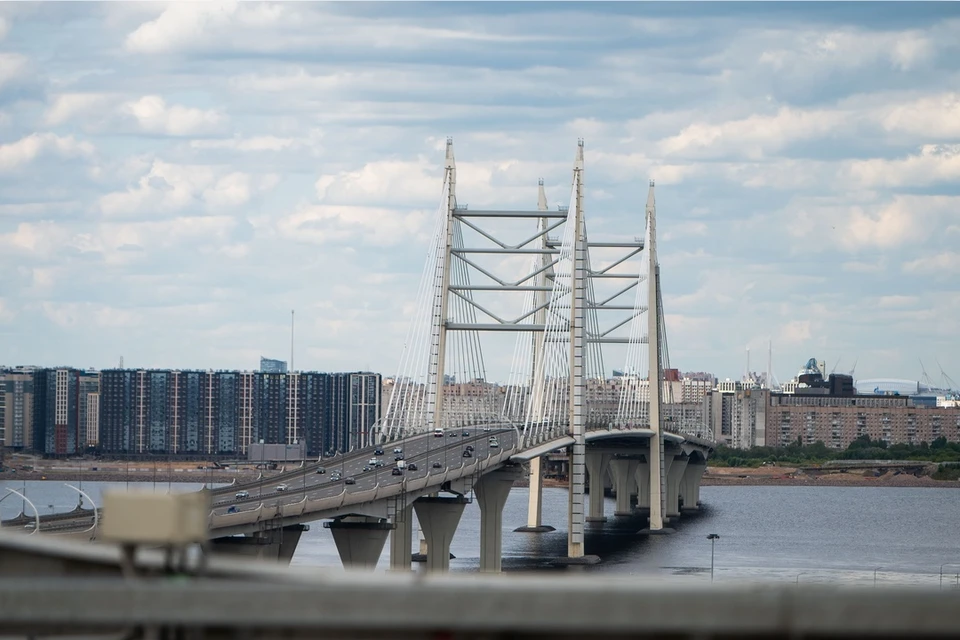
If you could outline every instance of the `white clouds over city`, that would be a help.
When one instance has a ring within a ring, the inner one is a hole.
[[[455,138],[459,200],[473,207],[534,207],[538,179],[543,178],[551,205],[566,204],[576,140],[585,138],[587,218],[596,237],[641,236],[647,183],[656,179],[664,298],[673,365],[733,377],[742,374],[745,348],[762,349],[772,339],[777,377],[787,379],[809,357],[857,362],[858,374],[909,378],[919,375],[918,358],[938,360],[948,372],[960,371],[960,350],[949,327],[960,310],[954,275],[960,270],[960,12],[955,4],[492,3],[75,3],[55,12],[14,4],[0,7],[0,349],[0,363],[110,367],[120,359],[135,367],[253,368],[258,355],[287,357],[289,310],[298,309],[298,366],[321,370],[373,369],[389,375],[397,368],[442,187],[444,140]],[[492,369],[510,358],[490,355]]]

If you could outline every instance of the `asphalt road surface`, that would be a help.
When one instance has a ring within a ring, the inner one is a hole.
[[[448,430],[443,438],[428,434],[423,434],[398,442],[391,442],[322,461],[318,464],[305,465],[303,469],[272,478],[264,478],[259,481],[231,487],[219,490],[214,497],[214,513],[223,514],[232,506],[241,511],[257,507],[261,503],[266,507],[275,507],[279,504],[293,504],[301,501],[305,492],[308,499],[313,500],[339,495],[346,488],[348,492],[365,491],[379,486],[385,486],[430,475],[442,475],[449,468],[458,468],[464,463],[473,461],[462,457],[467,445],[473,445],[472,458],[482,460],[504,448],[512,448],[516,441],[516,431],[511,428],[490,428],[472,428],[456,431]],[[397,466],[395,448],[400,448],[406,464],[416,463],[417,470],[405,470],[402,475],[393,475],[391,470]],[[489,436],[497,436],[500,448],[491,448],[488,442]],[[382,468],[369,464],[373,458],[383,461]],[[236,494],[242,490],[248,491],[249,497],[237,499]],[[335,470],[340,472],[341,480],[333,480]],[[281,483],[288,487],[284,492],[276,489]],[[345,479],[353,477],[355,484],[345,484]],[[377,448],[383,449],[383,455],[373,455]],[[322,467],[326,473],[318,474],[317,467]],[[434,468],[434,462],[440,462],[440,468]],[[370,471],[362,470],[369,465]]]

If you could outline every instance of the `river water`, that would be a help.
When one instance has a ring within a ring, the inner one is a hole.
[[[514,533],[513,529],[526,523],[527,488],[513,488],[504,510],[503,563],[505,571],[584,571],[658,576],[675,581],[710,581],[711,532],[721,537],[716,541],[714,579],[720,581],[823,582],[870,585],[880,586],[893,584],[938,587],[943,566],[943,588],[960,588],[960,490],[943,488],[714,486],[701,488],[702,511],[681,517],[672,535],[644,537],[635,533],[646,525],[643,518],[613,516],[614,500],[606,500],[607,523],[587,525],[586,552],[601,557],[601,563],[587,567],[555,568],[549,561],[566,555],[566,489],[544,488],[544,522],[558,529],[546,534]],[[5,519],[17,515],[25,504],[20,497],[6,492],[8,487],[25,493],[42,514],[76,507],[78,493],[57,481],[0,481],[0,515]],[[468,504],[451,546],[451,572],[474,572],[479,564],[479,507],[474,503]],[[339,568],[341,563],[329,532],[317,521],[303,534],[292,564]],[[82,487],[98,504],[105,488],[125,488],[125,483],[86,482]],[[202,485],[156,483],[157,491],[197,490]],[[378,568],[383,569],[389,560],[386,547]],[[150,488],[155,485],[130,483],[129,487]]]

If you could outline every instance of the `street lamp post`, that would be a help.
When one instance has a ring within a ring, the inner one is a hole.
[[[263,479],[264,473],[265,455],[264,438],[259,439],[260,451],[260,471],[259,475],[260,481],[260,485],[258,491],[258,496],[262,501]]]
[[[710,571],[711,579],[711,584],[714,580],[714,570],[715,548],[715,541],[721,537],[718,534],[712,533],[707,536],[707,539],[711,541],[711,567]]]

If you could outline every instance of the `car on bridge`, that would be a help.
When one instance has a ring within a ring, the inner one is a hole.
[[[431,468],[438,469],[442,468],[442,464],[438,461],[434,461]]]
[[[275,491],[278,492],[284,492],[288,490],[288,485],[284,484],[281,484],[276,486]]]
[[[400,454],[403,452],[402,448],[398,447],[397,447],[393,449],[393,453],[396,454]]]
[[[371,465],[375,465],[379,462],[377,458],[370,458],[367,464]]]
[[[411,464],[407,465],[407,469],[414,471],[418,470],[418,468],[416,464],[414,463],[409,463]]]
[[[396,467],[392,469],[391,474],[397,476],[403,475],[403,470]]]
[[[356,479],[352,477],[348,477],[344,480],[344,484],[348,485],[352,485],[356,484]]]
[[[249,498],[249,492],[245,490],[241,490],[236,493],[235,496],[236,499],[242,499]]]
[[[453,431],[452,431],[448,433],[448,437],[455,437],[457,436],[457,432]]]
[[[464,450],[462,456],[462,457],[467,458],[473,457],[472,456],[472,452],[469,450]]]
[[[362,471],[364,472],[368,472],[372,470],[372,467],[368,465],[364,467],[363,467]]]
[[[325,468],[321,467],[318,467],[316,471],[317,474],[325,474],[326,472]]]
[[[385,455],[384,454],[384,450],[381,448],[377,448],[374,453],[374,455],[379,456]]]
[[[443,429],[441,428],[437,428],[433,430],[434,437],[443,437],[444,433]]]
[[[462,434],[463,437],[468,437],[470,436],[470,432],[468,431],[463,431]]]
[[[466,445],[465,450],[472,452],[475,450],[473,445],[468,445],[470,444]]]
[[[404,460],[404,458],[403,454],[400,454],[395,457],[395,461],[400,461]]]

